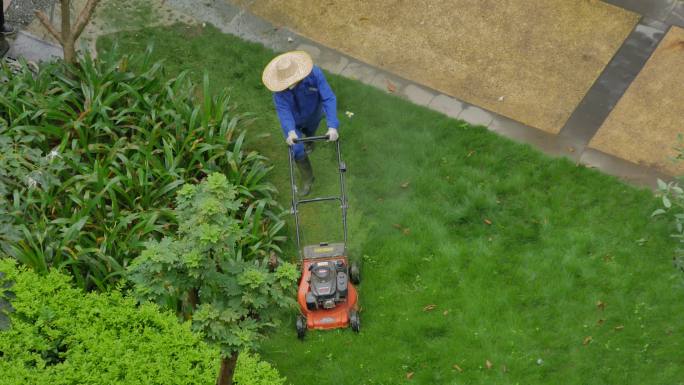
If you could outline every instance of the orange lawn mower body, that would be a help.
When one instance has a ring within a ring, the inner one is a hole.
[[[335,142],[339,170],[340,196],[312,198],[299,200],[295,181],[293,151],[289,151],[292,197],[292,205],[291,210],[294,215],[298,250],[300,254],[302,272],[300,278],[297,299],[301,311],[296,320],[296,327],[298,338],[303,339],[308,329],[331,329],[351,327],[357,333],[360,329],[360,319],[358,310],[358,294],[355,285],[360,283],[360,270],[356,263],[349,260],[346,247],[347,237],[347,224],[346,220],[347,204],[344,180],[346,165],[341,159],[340,140]],[[332,243],[322,242],[318,244],[301,247],[301,231],[299,223],[298,209],[300,205],[328,201],[339,201],[341,210],[344,239],[343,243]],[[326,141],[328,136],[319,136],[297,139],[299,143]]]

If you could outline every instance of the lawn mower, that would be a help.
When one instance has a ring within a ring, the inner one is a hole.
[[[298,303],[301,311],[296,320],[297,337],[303,340],[308,329],[330,329],[351,327],[357,333],[360,329],[360,321],[357,304],[357,292],[354,286],[360,283],[360,270],[358,264],[350,261],[347,255],[347,202],[344,177],[346,170],[346,166],[341,157],[340,140],[335,141],[339,176],[340,196],[319,197],[299,200],[296,187],[293,151],[289,151],[290,177],[292,193],[292,203],[291,210],[295,220],[297,246],[302,270],[298,291]],[[312,245],[301,246],[301,233],[298,210],[300,205],[337,200],[340,204],[343,232],[343,242],[332,243],[324,242]],[[296,142],[305,144],[328,140],[328,136],[314,136],[297,139]]]

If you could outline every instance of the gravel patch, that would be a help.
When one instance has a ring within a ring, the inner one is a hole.
[[[28,26],[35,17],[34,11],[38,9],[45,11],[49,15],[54,11],[56,0],[13,0],[6,12],[5,16],[7,21],[14,26]]]

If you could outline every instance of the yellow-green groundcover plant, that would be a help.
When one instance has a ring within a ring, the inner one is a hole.
[[[0,383],[5,384],[165,384],[212,384],[218,371],[217,350],[204,343],[201,336],[191,332],[189,323],[179,323],[174,314],[162,311],[154,304],[137,305],[135,300],[115,290],[108,293],[86,293],[72,286],[69,276],[53,271],[43,277],[5,257],[0,262]],[[282,384],[285,380],[268,364],[259,360],[257,355],[240,355],[235,375],[236,383],[253,385]]]

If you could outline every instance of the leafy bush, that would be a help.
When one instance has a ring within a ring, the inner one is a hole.
[[[674,238],[677,239],[680,245],[684,245],[684,190],[680,184],[684,180],[684,176],[680,176],[673,181],[667,182],[660,179],[657,180],[657,185],[662,204],[662,208],[657,209],[652,213],[652,217],[656,217],[663,216],[668,218],[674,225],[675,232],[670,235]],[[674,148],[676,155],[672,160],[675,162],[680,162],[684,161],[684,134],[678,134],[677,140],[677,144]],[[675,249],[675,254],[673,261],[675,266],[684,272],[684,247],[679,247]]]
[[[203,342],[201,337],[192,333],[188,323],[180,324],[174,314],[160,311],[153,303],[137,307],[134,299],[124,297],[118,290],[106,294],[92,293],[86,294],[71,286],[69,277],[57,272],[51,272],[46,276],[41,276],[25,268],[17,267],[11,259],[1,259],[0,269],[4,274],[0,283],[0,297],[10,300],[13,310],[10,314],[10,328],[0,332],[0,371],[3,384],[68,384],[81,383],[106,384],[207,384],[212,382],[218,369],[215,358],[217,351]],[[8,295],[7,282],[14,283],[10,288],[14,295]]]
[[[11,329],[0,331],[0,371],[3,384],[66,384],[81,383],[104,384],[211,384],[218,369],[216,360],[217,350],[205,344],[200,336],[191,332],[189,323],[178,323],[176,315],[161,311],[153,303],[136,307],[136,300],[122,296],[117,290],[105,294],[85,293],[71,286],[70,277],[54,271],[43,277],[25,268],[19,267],[11,259],[1,259],[0,266],[0,314],[11,318]],[[238,361],[235,378],[236,384],[245,385],[283,384],[285,381],[271,365],[261,360],[257,354],[243,354]]]
[[[235,376],[233,378],[234,384],[245,385],[281,385],[285,384],[286,379],[280,376],[279,372],[272,367],[269,363],[260,360],[259,355],[250,353],[240,354],[238,359]]]
[[[677,181],[666,182],[658,179],[658,188],[661,198],[662,208],[656,209],[652,214],[653,217],[660,216],[665,216],[671,220],[674,224],[674,232],[671,236],[679,241],[679,245],[684,245],[684,191]],[[674,259],[674,265],[684,272],[684,247],[677,247]]]
[[[137,57],[108,55],[96,60],[86,57],[74,68],[59,62],[44,65],[36,75],[26,67],[17,75],[10,76],[8,67],[0,67],[0,103],[0,247],[7,253],[42,273],[52,267],[64,268],[73,273],[79,286],[86,288],[106,288],[117,280],[127,265],[142,250],[145,240],[173,233],[176,223],[172,213],[173,193],[183,183],[200,180],[212,171],[224,172],[244,198],[238,216],[250,225],[249,232],[264,238],[278,252],[278,246],[268,241],[276,235],[262,231],[271,220],[278,222],[281,210],[273,198],[274,188],[264,180],[269,170],[260,154],[243,150],[242,116],[235,115],[224,92],[212,98],[208,91],[209,79],[205,76],[202,90],[197,90],[185,73],[166,81],[162,64],[149,62],[149,55]],[[268,253],[266,247],[257,252]]]
[[[129,266],[130,278],[135,284],[136,291],[142,300],[150,300],[161,304],[174,303],[176,298],[184,298],[188,315],[192,320],[193,328],[202,333],[208,341],[219,345],[222,357],[222,373],[217,384],[228,383],[239,352],[255,348],[265,329],[276,325],[277,309],[296,305],[292,296],[299,273],[295,265],[282,261],[278,263],[272,258],[260,257],[264,252],[274,249],[275,235],[283,222],[267,224],[261,222],[263,207],[259,206],[250,215],[258,227],[241,218],[240,209],[249,195],[229,182],[223,174],[213,173],[198,185],[186,184],[177,193],[175,212],[178,218],[179,227],[175,238],[166,237],[159,241],[150,241],[143,253]],[[273,236],[262,237],[264,232]]]

